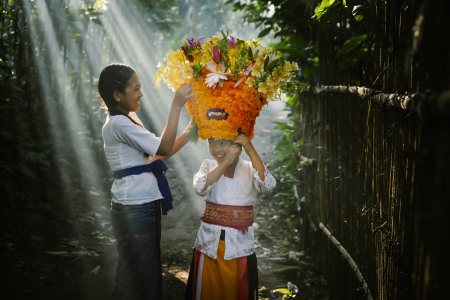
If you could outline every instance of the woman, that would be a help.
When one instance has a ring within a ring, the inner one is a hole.
[[[113,299],[147,299],[162,299],[162,281],[160,251],[161,219],[161,207],[165,215],[172,207],[172,199],[164,174],[166,169],[162,160],[152,161],[155,156],[169,156],[187,143],[186,130],[175,140],[181,109],[185,103],[193,94],[190,85],[181,86],[175,93],[164,133],[159,137],[145,129],[135,112],[139,111],[143,95],[141,91],[141,82],[133,67],[120,63],[113,63],[106,66],[101,72],[98,83],[98,91],[109,113],[102,130],[106,157],[115,177],[111,190],[112,194],[111,218],[117,243],[119,257],[113,291]]]

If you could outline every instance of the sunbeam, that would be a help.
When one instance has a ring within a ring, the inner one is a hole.
[[[213,36],[232,24],[235,35],[245,38],[255,37],[257,31],[251,27],[241,24],[240,16],[232,12],[230,7],[223,9],[225,0],[216,4],[219,13],[224,15],[223,20],[212,23],[195,23],[194,13],[202,10],[192,4],[181,25],[170,35],[162,31],[155,22],[150,22],[140,1],[134,0],[125,2],[113,1],[96,1],[96,8],[86,6],[86,1],[74,0],[64,6],[57,1],[37,0],[24,2],[29,35],[36,54],[35,61],[41,93],[56,155],[56,173],[60,175],[64,192],[63,199],[73,199],[74,190],[83,195],[83,202],[67,201],[70,207],[86,202],[94,217],[93,222],[109,225],[110,185],[112,178],[110,171],[105,169],[106,163],[102,149],[101,126],[106,114],[99,106],[100,102],[96,92],[96,79],[105,65],[113,61],[124,62],[134,67],[142,83],[143,96],[141,109],[138,113],[146,128],[160,137],[167,121],[174,92],[165,87],[154,87],[153,80],[157,65],[171,48],[179,47],[188,36],[201,35]],[[196,231],[189,232],[185,224],[193,224],[192,217],[199,221],[204,205],[192,188],[192,179],[204,159],[210,157],[206,141],[197,143],[189,143],[176,155],[167,161],[169,183],[177,193],[174,197],[174,211],[163,219],[162,243],[171,244],[177,243],[181,233],[184,240],[183,248],[190,249]],[[266,159],[265,155],[271,151],[270,145],[258,143],[258,137],[267,133],[266,125],[272,121],[272,113],[282,111],[281,103],[274,103],[264,109],[259,120],[268,119],[263,122],[255,122],[255,145],[262,148],[261,156]],[[179,122],[178,133],[182,132],[191,119],[184,107]],[[83,298],[90,299],[96,294],[88,295],[92,284],[86,280],[81,283]],[[112,285],[113,267],[105,267],[106,276]],[[99,252],[111,252],[111,248],[106,247]],[[185,278],[188,270],[178,270]],[[87,265],[83,268],[89,271],[93,266]],[[109,259],[116,254],[106,253]],[[68,173],[76,168],[76,174]],[[99,151],[95,153],[93,143]]]
[[[30,5],[27,1],[25,7],[30,25],[30,37],[36,48],[40,47],[39,39],[44,39],[47,50],[51,58],[51,65],[40,65],[38,82],[39,80],[46,106],[47,118],[53,131],[55,149],[58,154],[65,152],[70,148],[76,161],[76,165],[79,166],[79,175],[83,180],[84,184],[94,187],[99,186],[96,164],[85,138],[87,129],[80,117],[79,100],[76,93],[72,88],[71,79],[72,79],[65,69],[67,62],[63,61],[61,56],[59,43],[52,22],[47,5],[45,1],[37,1],[33,9],[37,10],[33,13]],[[58,136],[60,133],[61,125],[71,141],[71,145],[63,144],[59,142]],[[59,162],[60,174],[65,174],[64,169],[64,161]],[[70,182],[70,178],[62,178],[66,180]],[[66,190],[67,195],[72,191]],[[39,65],[40,58],[36,58]],[[88,193],[87,197],[93,196]]]
[[[78,31],[84,33],[84,43],[80,49],[73,40],[66,56],[62,57],[61,48],[46,1],[40,0],[31,4],[26,2],[27,17],[30,25],[30,36],[36,49],[41,46],[40,39],[44,40],[52,61],[51,65],[43,65],[38,69],[49,122],[53,131],[54,143],[57,153],[72,152],[76,160],[75,164],[79,167],[79,175],[83,182],[90,186],[92,191],[101,190],[101,185],[98,179],[101,173],[97,168],[96,159],[90,151],[84,135],[88,130],[80,117],[79,101],[71,83],[73,74],[66,71],[67,65],[76,63],[77,58],[84,58],[83,66],[98,73],[105,64],[111,61],[121,61],[134,66],[143,83],[144,104],[140,113],[142,120],[157,134],[161,134],[169,112],[173,92],[164,87],[154,88],[152,82],[157,62],[162,59],[156,56],[163,54],[170,49],[169,43],[164,41],[163,35],[147,21],[142,13],[142,8],[137,1],[130,1],[125,5],[115,1],[105,2],[100,18],[103,27],[91,21],[87,24],[73,11],[69,14],[72,20],[63,19],[64,14],[59,14],[60,22],[68,29],[70,20]],[[195,197],[192,188],[192,176],[204,158],[209,156],[205,142],[201,141],[197,144],[189,144],[179,154],[168,161],[169,167],[177,172],[177,176],[190,198],[179,205],[192,207],[200,213],[201,201],[189,202]],[[71,141],[71,145],[59,143],[58,135],[61,134],[61,125]],[[184,108],[180,121],[179,131],[186,126],[190,117]],[[217,34],[222,24],[215,27],[205,28],[205,34]],[[88,194],[91,205],[99,204],[97,193]],[[250,29],[238,32],[244,37],[252,36],[256,33]],[[84,4],[80,1],[72,1],[70,6],[82,8]],[[60,159],[60,173],[64,174],[64,159]],[[177,35],[190,35],[182,30]],[[91,118],[89,122],[102,122]],[[64,178],[69,183],[71,178]],[[232,14],[230,18],[238,18]],[[82,94],[89,97],[90,93]]]

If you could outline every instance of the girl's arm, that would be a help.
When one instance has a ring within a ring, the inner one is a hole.
[[[165,156],[156,155],[153,159],[160,159],[164,161],[173,156],[174,155],[189,142],[189,137],[188,135],[192,125],[193,125],[193,120],[192,118],[190,122],[184,131],[175,139],[174,144],[172,150],[170,154]]]
[[[236,158],[240,155],[242,150],[240,146],[235,144],[233,144],[233,145],[229,147],[226,153],[224,160],[221,161],[214,169],[207,173],[206,182],[204,187],[202,191],[203,192],[210,186],[217,182],[227,169],[229,167],[235,163]]]
[[[265,179],[265,167],[259,155],[251,142],[247,136],[243,134],[239,134],[234,141],[235,144],[241,144],[247,154],[250,158],[253,167],[258,173],[259,177],[263,182]]]
[[[169,117],[165,128],[163,133],[161,137],[161,142],[159,147],[156,153],[158,155],[166,156],[171,154],[175,139],[177,131],[178,123],[181,109],[186,102],[193,96],[193,92],[190,83],[182,86],[176,91],[169,114]]]

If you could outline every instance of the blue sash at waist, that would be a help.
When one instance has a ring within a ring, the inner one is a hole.
[[[161,193],[164,199],[162,199],[161,204],[162,210],[164,215],[167,215],[167,211],[173,209],[172,203],[173,199],[171,193],[165,173],[168,168],[162,160],[158,159],[149,164],[143,165],[128,168],[120,170],[114,172],[114,178],[119,179],[131,175],[137,175],[142,173],[147,172],[153,173],[157,180],[158,186]]]

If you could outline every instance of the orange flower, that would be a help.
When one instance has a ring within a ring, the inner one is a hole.
[[[267,95],[259,92],[245,84],[241,84],[235,88],[236,81],[230,79],[223,82],[223,88],[218,88],[213,90],[205,85],[203,76],[192,82],[194,96],[187,104],[188,113],[193,117],[199,128],[198,133],[199,137],[204,140],[208,138],[233,140],[241,132],[245,134],[252,140],[254,133],[254,124],[263,106],[268,103]]]
[[[240,132],[245,133],[251,140],[253,136],[254,124],[263,106],[270,100],[280,99],[281,90],[289,86],[290,79],[298,68],[297,64],[285,61],[279,52],[270,49],[261,45],[261,40],[250,40],[246,41],[232,36],[221,30],[222,36],[213,36],[202,41],[191,38],[181,48],[171,52],[164,59],[166,65],[160,63],[154,79],[157,86],[163,81],[169,88],[176,89],[184,83],[191,82],[194,92],[194,96],[187,104],[188,111],[198,126],[198,134],[201,139],[213,138],[218,139],[234,139]]]

